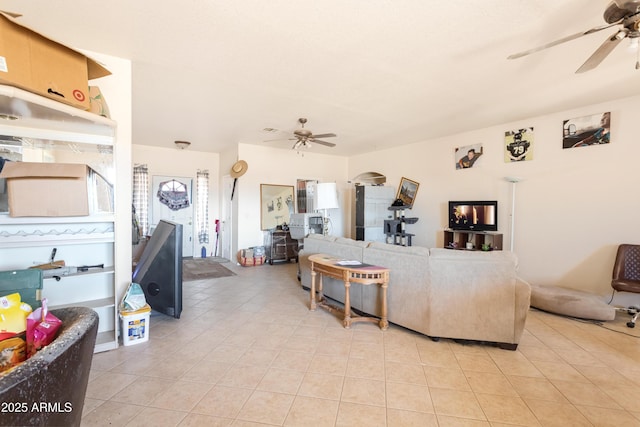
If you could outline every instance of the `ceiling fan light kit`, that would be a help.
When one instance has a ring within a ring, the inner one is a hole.
[[[289,138],[288,140],[296,141],[291,148],[294,150],[298,150],[312,147],[312,143],[315,143],[329,147],[335,147],[335,143],[324,141],[318,138],[328,138],[338,136],[334,133],[313,134],[313,132],[303,126],[307,123],[307,118],[299,118],[298,121],[301,125],[301,127],[293,132],[293,138]]]
[[[615,26],[622,26],[617,31],[606,39],[575,73],[582,73],[594,69],[606,58],[623,39],[628,38],[632,44],[637,46],[638,39],[640,36],[640,0],[615,0],[610,2],[603,14],[603,18],[607,24],[589,29],[589,30],[571,35],[532,49],[517,53],[509,56],[508,59],[516,59],[581,37],[590,34]],[[635,69],[640,69],[640,53],[637,54]]]

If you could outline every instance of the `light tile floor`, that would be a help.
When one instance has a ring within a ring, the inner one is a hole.
[[[82,426],[319,426],[561,426],[640,426],[640,339],[593,325],[531,309],[518,351],[501,350],[487,345],[463,344],[443,339],[438,342],[393,325],[384,333],[373,323],[357,323],[346,331],[338,318],[323,310],[308,311],[309,293],[301,288],[296,278],[297,264],[251,267],[241,267],[227,263],[237,276],[184,283],[184,310],[180,320],[154,313],[150,320],[150,341],[95,355],[82,419]]]

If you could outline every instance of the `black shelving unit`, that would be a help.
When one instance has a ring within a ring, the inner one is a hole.
[[[413,224],[418,221],[418,217],[405,217],[405,210],[410,208],[404,206],[391,206],[387,209],[393,211],[393,219],[387,220],[384,221],[384,232],[386,236],[387,243],[402,246],[412,246],[412,237],[416,234],[408,233],[406,231],[406,224]]]

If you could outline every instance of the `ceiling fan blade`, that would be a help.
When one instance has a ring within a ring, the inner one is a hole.
[[[611,27],[619,24],[623,21],[620,20],[611,24],[595,27],[583,32],[576,33],[538,47],[534,48],[508,56],[507,59],[516,59],[551,47],[573,40],[586,35],[591,34]]]
[[[328,142],[320,140],[314,138],[310,140],[315,143],[316,143],[329,147],[334,147],[337,145],[334,143]]]
[[[272,142],[289,141],[294,141],[299,139],[297,138],[280,138],[276,139],[264,140],[261,142]]]
[[[623,39],[627,37],[627,31],[623,29],[624,30],[620,30],[610,37],[606,39],[604,43],[594,52],[576,72],[577,73],[582,73],[593,69],[599,65],[613,50],[620,42]]]
[[[289,141],[296,141],[300,139],[298,138],[280,138],[276,139],[264,140],[261,142],[272,142]]]
[[[323,138],[332,137],[336,137],[337,135],[333,133],[326,133],[324,134],[315,134],[311,137],[316,138]]]

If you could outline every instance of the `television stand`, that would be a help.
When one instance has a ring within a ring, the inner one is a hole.
[[[443,243],[445,248],[463,250],[482,250],[482,246],[486,244],[490,245],[491,250],[502,250],[503,246],[503,236],[501,233],[484,231],[462,230],[445,229]],[[466,244],[471,241],[473,248],[471,249],[467,249]]]

